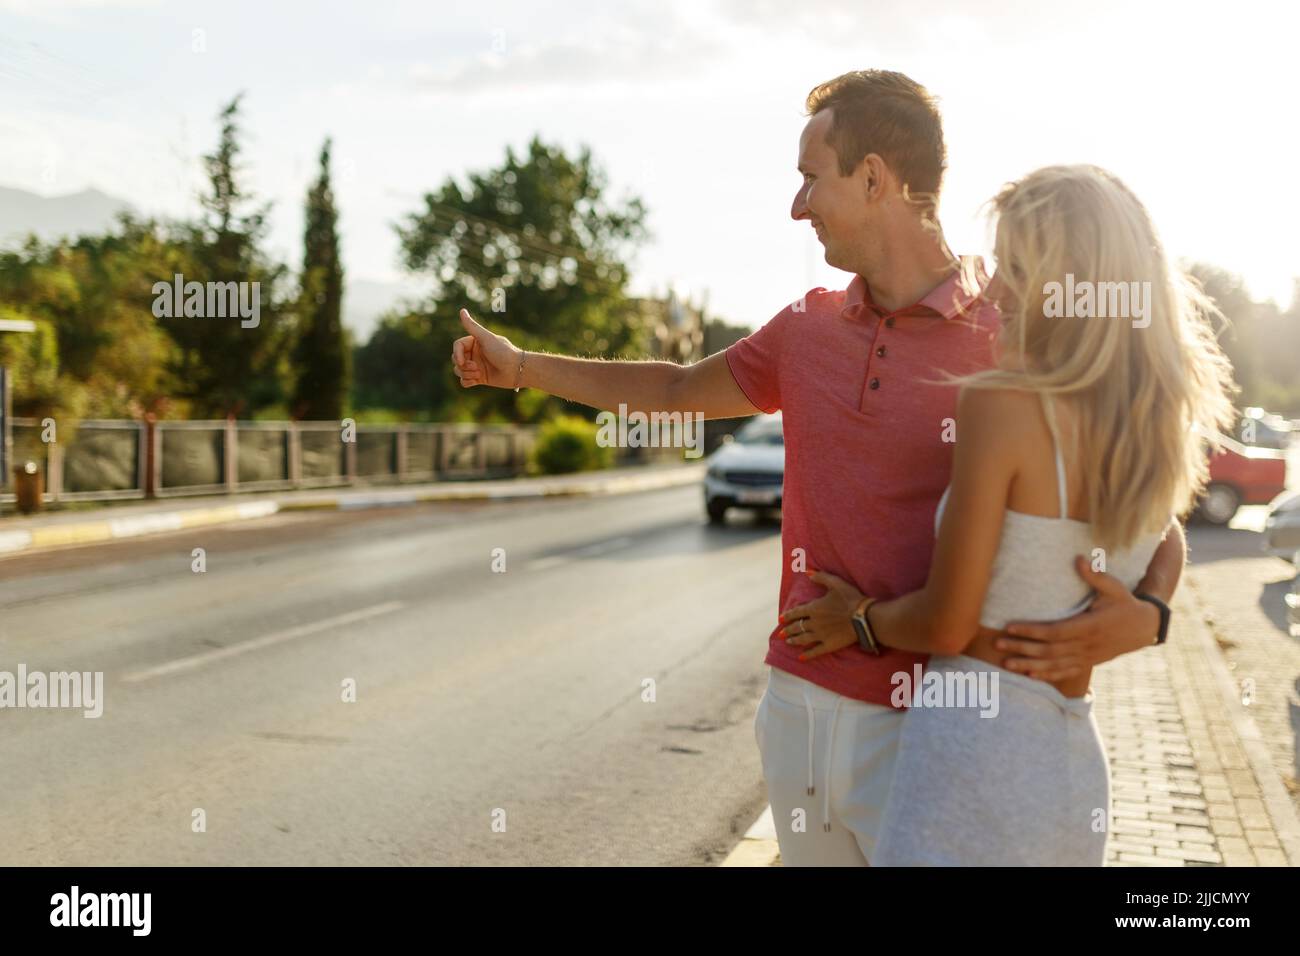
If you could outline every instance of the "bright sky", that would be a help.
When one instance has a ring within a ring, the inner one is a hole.
[[[941,98],[951,163],[941,213],[952,247],[959,252],[985,252],[988,236],[978,208],[1002,183],[1043,164],[1088,161],[1111,168],[1148,204],[1172,254],[1207,261],[1244,275],[1253,294],[1287,304],[1300,269],[1300,191],[1296,6],[1269,2],[942,2],[938,0],[692,0],[418,2],[313,3],[0,0],[0,184],[56,195],[95,186],[154,214],[191,215],[203,179],[198,157],[216,141],[218,107],[245,89],[248,166],[254,190],[275,201],[272,238],[278,252],[296,265],[301,255],[302,202],[323,137],[333,135],[346,269],[350,278],[399,278],[392,224],[447,175],[500,162],[507,144],[522,146],[535,131],[570,148],[589,143],[619,190],[634,190],[648,202],[654,239],[637,257],[634,291],[708,295],[712,313],[755,327],[811,286],[844,287],[848,277],[825,266],[810,225],[789,220],[803,97],[815,83],[854,68],[902,69]]]

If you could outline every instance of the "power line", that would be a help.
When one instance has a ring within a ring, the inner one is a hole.
[[[438,238],[468,249],[474,253],[482,256],[490,244],[497,248],[492,237],[480,237],[467,233],[460,236],[445,234]],[[571,271],[580,278],[595,282],[607,281],[609,277],[600,275],[596,268],[589,259],[580,259],[571,256],[566,257],[574,262],[570,270],[560,265],[552,266],[561,275]],[[612,266],[625,272],[620,265]],[[503,262],[511,260],[503,257]]]
[[[590,251],[583,249],[551,242],[539,236],[529,236],[515,227],[467,212],[461,209],[426,200],[426,206],[437,216],[441,214],[447,218],[459,218],[472,221],[490,228],[494,228],[515,238],[519,245],[532,247],[534,251],[581,260],[590,260]]]

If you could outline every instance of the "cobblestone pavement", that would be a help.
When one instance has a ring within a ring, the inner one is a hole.
[[[1300,643],[1288,636],[1283,597],[1295,572],[1289,564],[1261,553],[1259,535],[1249,530],[1192,527],[1189,537],[1190,564],[1176,598],[1174,623],[1167,646],[1127,655],[1099,669],[1094,679],[1098,719],[1107,742],[1112,764],[1113,814],[1107,861],[1113,865],[1300,865],[1300,794],[1296,785],[1296,728],[1300,723],[1296,686],[1300,671]]]

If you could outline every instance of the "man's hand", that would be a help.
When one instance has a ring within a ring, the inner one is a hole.
[[[778,634],[790,645],[811,648],[799,656],[801,662],[857,644],[858,640],[852,621],[853,612],[864,596],[854,585],[827,572],[813,571],[807,573],[812,581],[827,588],[827,593],[818,599],[791,608],[780,615],[779,619],[784,625]]]
[[[483,385],[513,389],[523,352],[504,337],[491,332],[472,319],[467,310],[462,309],[459,314],[462,325],[469,334],[455,340],[453,350],[454,371],[463,387]]]
[[[1011,654],[1003,663],[1004,668],[1050,682],[1070,678],[1122,654],[1154,644],[1159,631],[1159,610],[1149,603],[1138,599],[1115,577],[1093,570],[1085,557],[1076,556],[1076,571],[1098,593],[1087,610],[1070,618],[1050,623],[1009,623],[1005,630],[1015,638],[998,638],[995,647]]]
[[[730,371],[726,349],[688,367],[665,361],[637,361],[582,358],[520,350],[505,337],[491,332],[475,321],[465,309],[460,311],[460,320],[467,334],[455,340],[452,357],[455,373],[463,388],[486,385],[502,388],[524,387],[538,390],[575,402],[622,415],[638,411],[648,415],[679,412],[685,415],[702,414],[705,419],[747,416],[762,410],[752,404]]]

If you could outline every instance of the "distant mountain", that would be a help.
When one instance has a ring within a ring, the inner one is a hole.
[[[103,233],[113,226],[116,215],[121,211],[135,212],[131,204],[92,188],[68,195],[48,197],[19,189],[0,186],[0,244],[11,246],[22,242],[30,232],[45,241],[87,234]]]
[[[0,186],[0,246],[20,245],[32,231],[44,241],[87,234],[101,234],[113,228],[118,212],[136,212],[129,203],[92,188],[68,195],[48,197],[20,189]],[[415,279],[390,282],[346,277],[343,306],[343,322],[352,332],[356,343],[364,343],[373,332],[382,314],[406,301],[418,301],[425,296],[428,283]]]

